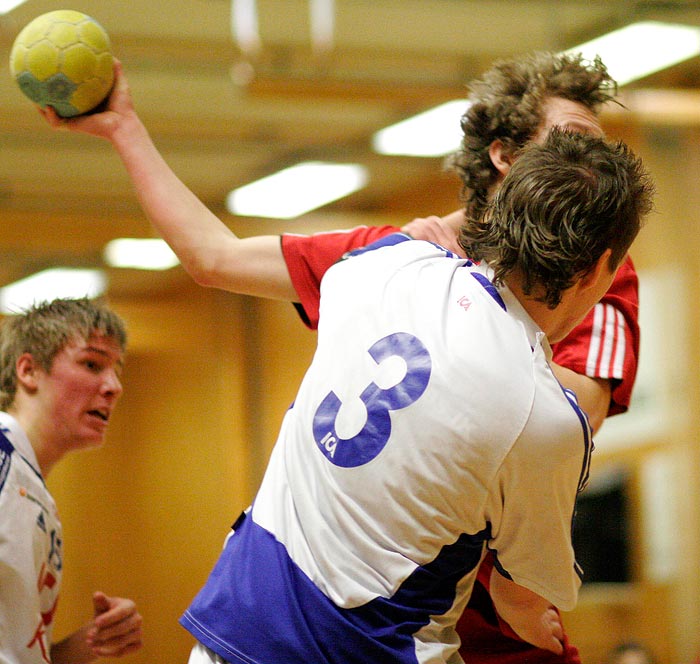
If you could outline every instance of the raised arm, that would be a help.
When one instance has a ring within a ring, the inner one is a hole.
[[[128,84],[120,63],[115,61],[115,84],[104,112],[66,120],[59,118],[51,108],[41,111],[51,126],[100,137],[111,142],[121,159],[132,182],[141,206],[156,230],[168,243],[177,255],[183,267],[198,284],[245,294],[293,301],[295,296],[277,236],[262,236],[244,239],[239,238],[198,199],[170,168],[156,148],[133,106]]]

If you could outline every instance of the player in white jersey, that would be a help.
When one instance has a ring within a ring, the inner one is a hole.
[[[61,547],[62,541],[61,527],[55,503],[44,483],[33,448],[15,419],[5,413],[0,414],[0,542],[0,662],[7,664],[18,662],[49,662],[51,629],[60,586],[62,567]],[[18,640],[10,635],[22,636]]]
[[[85,299],[56,301],[38,305],[3,322],[0,337],[0,664],[84,664],[102,656],[119,656],[137,650],[141,644],[141,619],[132,600],[95,593],[92,598],[95,619],[57,644],[52,641],[53,622],[58,600],[63,566],[61,525],[55,503],[45,484],[45,478],[56,463],[70,450],[94,447],[102,442],[111,412],[122,391],[119,375],[126,339],[122,320],[109,309]]]
[[[250,511],[239,521],[207,583],[181,620],[201,643],[191,660],[272,664],[343,662],[460,662],[454,626],[465,605],[486,546],[497,558],[491,589],[498,611],[520,636],[541,647],[561,653],[562,629],[555,608],[572,609],[579,583],[571,540],[574,500],[586,478],[591,448],[590,429],[572,394],[562,388],[550,369],[551,342],[563,338],[607,290],[650,205],[651,187],[639,161],[622,145],[554,130],[544,146],[530,146],[516,162],[495,199],[488,223],[468,222],[461,238],[467,254],[482,260],[483,268],[453,257],[434,245],[389,235],[396,246],[373,247],[331,268],[323,279],[317,352],[284,422],[261,487]]]
[[[498,553],[499,562],[517,582],[533,588],[563,610],[573,608],[577,585],[573,553],[568,538],[576,492],[591,447],[584,418],[552,376],[545,337],[506,289],[493,297],[462,260],[445,260],[444,252],[427,243],[406,241],[399,249],[377,250],[330,269],[323,283],[318,349],[293,406],[289,411],[252,511],[239,527],[215,576],[235,590],[226,614],[217,613],[216,636],[234,662],[255,652],[254,662],[310,661],[446,661],[445,630],[462,614],[485,543]],[[294,641],[294,655],[280,655],[259,633],[282,635]],[[184,622],[206,644],[197,610],[208,597],[207,588]],[[236,546],[255,546],[254,566],[242,565]],[[404,629],[379,640],[389,612]],[[269,596],[274,610],[261,603],[254,618],[247,608],[258,595]],[[548,427],[557,427],[558,441],[546,437]],[[491,368],[503,361],[508,376]],[[504,509],[503,493],[515,502]],[[538,557],[538,546],[549,553]]]

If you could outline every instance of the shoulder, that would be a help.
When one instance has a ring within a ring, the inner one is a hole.
[[[399,232],[399,228],[392,226],[358,226],[351,229],[316,233],[309,235],[286,233],[281,236],[282,249],[286,258],[292,258],[300,256],[318,254],[331,256],[335,261],[347,252],[367,245],[382,237],[394,233]]]
[[[0,493],[2,490],[9,474],[15,447],[11,440],[12,435],[10,427],[11,417],[4,412],[0,412]]]
[[[601,302],[623,303],[636,308],[638,304],[638,295],[639,285],[637,272],[629,255],[619,268],[609,289],[603,297]]]
[[[14,451],[14,447],[4,435],[0,435],[0,495],[2,493],[9,475],[12,462],[12,456]]]
[[[373,265],[378,273],[388,275],[409,265],[423,263],[430,261],[442,261],[441,265],[446,265],[445,259],[452,259],[456,266],[459,259],[459,265],[470,264],[466,259],[461,259],[442,247],[431,242],[413,239],[400,231],[382,237],[367,245],[346,253],[343,258],[334,268],[350,265],[355,269],[364,271]]]

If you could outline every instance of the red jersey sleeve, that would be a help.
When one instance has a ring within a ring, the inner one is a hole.
[[[312,329],[316,329],[318,325],[318,313],[320,294],[320,282],[327,269],[339,260],[349,251],[363,247],[391,233],[400,232],[400,228],[389,226],[374,227],[370,226],[360,226],[347,231],[337,231],[307,235],[284,234],[281,238],[282,252],[294,287],[299,297],[299,302],[295,304],[300,316],[305,324]]]
[[[591,310],[583,321],[563,340],[553,345],[553,361],[578,373],[590,377],[609,379],[612,383],[611,401],[608,416],[624,412],[628,409],[637,370],[639,350],[638,297],[638,279],[632,260],[628,257],[619,269],[611,287],[599,303]]]

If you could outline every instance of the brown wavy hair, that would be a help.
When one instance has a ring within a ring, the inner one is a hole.
[[[553,128],[543,145],[532,143],[522,149],[481,219],[469,218],[461,229],[459,240],[468,257],[488,263],[494,271],[494,283],[501,283],[514,272],[520,278],[522,291],[553,308],[561,301],[562,293],[593,268],[606,249],[612,249],[609,263],[612,271],[619,266],[640,229],[644,218],[653,208],[654,185],[642,163],[623,142],[609,142],[603,139]]]
[[[463,137],[460,149],[446,161],[447,168],[457,172],[462,180],[461,193],[467,215],[479,218],[487,204],[491,186],[497,181],[499,174],[489,157],[489,146],[496,140],[500,140],[506,153],[514,154],[532,139],[542,124],[545,102],[554,96],[580,103],[597,114],[603,104],[614,99],[618,88],[600,58],[588,62],[579,54],[562,54],[539,52],[511,59],[498,61],[481,77],[470,84],[469,106],[461,120]]]

